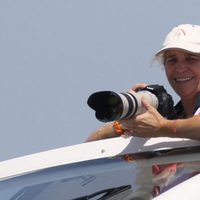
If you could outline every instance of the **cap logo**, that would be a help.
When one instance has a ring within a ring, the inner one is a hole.
[[[178,29],[176,33],[175,32],[175,37],[180,38],[181,36],[185,36],[186,34],[186,32],[182,29]]]

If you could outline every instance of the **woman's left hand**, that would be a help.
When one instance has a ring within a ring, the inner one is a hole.
[[[128,130],[125,132],[129,135],[140,137],[160,137],[164,136],[164,125],[167,120],[152,106],[150,104],[147,99],[143,98],[142,99],[142,105],[145,107],[146,111],[145,113],[141,114],[138,115],[128,119],[122,120],[120,122],[122,125],[123,129]]]

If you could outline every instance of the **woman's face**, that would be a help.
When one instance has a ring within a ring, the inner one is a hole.
[[[169,82],[175,91],[182,99],[185,98],[194,98],[199,91],[200,93],[200,54],[194,54],[179,50],[169,50],[165,52],[164,60],[165,70]]]

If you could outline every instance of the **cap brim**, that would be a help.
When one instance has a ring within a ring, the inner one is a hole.
[[[200,45],[195,44],[179,43],[174,43],[170,45],[170,44],[167,45],[160,50],[155,54],[155,56],[159,56],[163,55],[164,52],[168,50],[181,50],[193,53],[200,53]]]

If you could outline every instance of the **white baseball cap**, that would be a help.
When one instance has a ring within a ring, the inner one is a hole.
[[[200,53],[200,26],[198,25],[186,24],[182,24],[178,26],[173,28],[171,32],[167,35],[165,40],[163,44],[163,48],[158,51],[155,55],[155,56],[159,56],[163,54],[166,50],[179,49],[187,51],[194,53]]]

